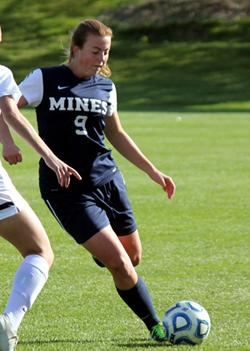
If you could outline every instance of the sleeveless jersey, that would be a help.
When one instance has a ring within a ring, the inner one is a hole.
[[[104,137],[105,118],[109,118],[116,109],[116,92],[114,84],[111,80],[100,75],[95,75],[88,79],[80,79],[74,75],[72,71],[64,65],[54,67],[44,68],[35,71],[25,78],[19,87],[23,95],[29,103],[35,105],[39,132],[40,136],[59,158],[77,170],[82,177],[82,182],[72,178],[71,184],[68,191],[87,189],[101,185],[109,181],[113,176],[117,169],[117,167],[110,150],[105,146]],[[48,193],[60,190],[54,172],[50,170],[41,158],[39,176],[42,193],[48,194]]]

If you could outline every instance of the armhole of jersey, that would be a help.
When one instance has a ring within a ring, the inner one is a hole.
[[[117,95],[116,88],[113,82],[112,84],[112,89],[110,93],[109,101],[110,105],[108,111],[107,116],[112,116],[114,112],[117,112]]]

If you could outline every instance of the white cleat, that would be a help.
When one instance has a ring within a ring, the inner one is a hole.
[[[3,351],[15,351],[18,340],[17,336],[15,331],[12,330],[11,324],[9,319],[8,316],[4,315],[0,315],[0,350]]]

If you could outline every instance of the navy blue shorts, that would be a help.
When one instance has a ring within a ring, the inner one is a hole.
[[[120,172],[116,172],[111,180],[107,183],[96,188],[91,191],[78,194],[66,194],[57,193],[43,199],[61,226],[74,238],[77,243],[81,244],[88,240],[95,234],[105,227],[110,224],[116,234],[120,236],[131,234],[136,230],[136,225],[132,209],[129,201],[125,184],[122,176]]]

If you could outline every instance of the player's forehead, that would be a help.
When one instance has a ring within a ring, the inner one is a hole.
[[[88,46],[88,47],[104,49],[105,50],[110,48],[111,44],[111,36],[105,36],[97,35],[90,33],[89,33],[86,39],[84,46]]]

